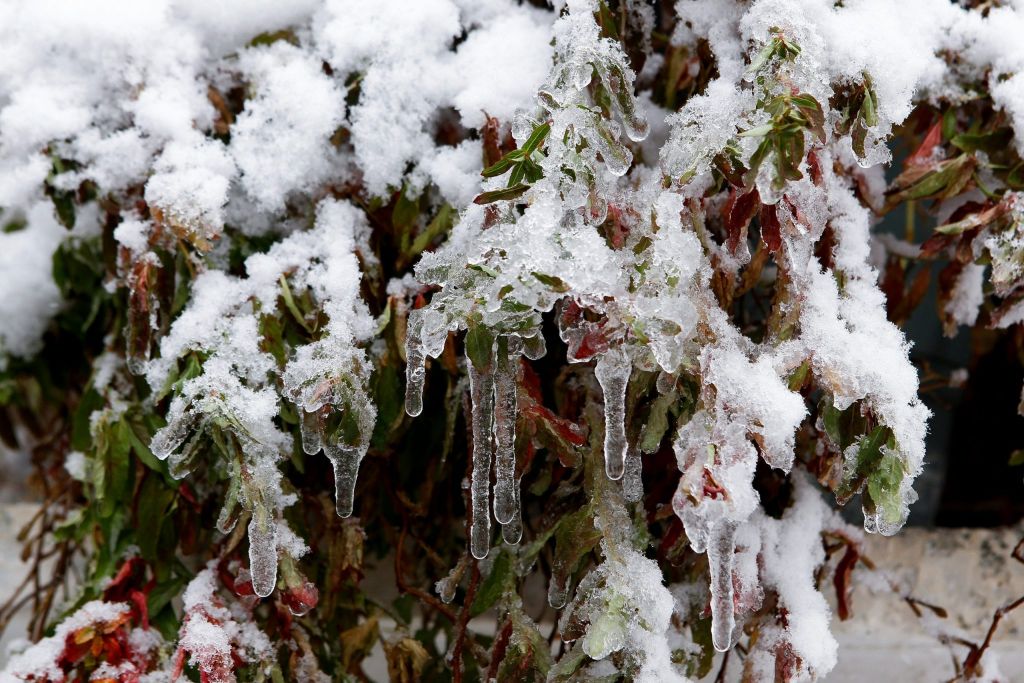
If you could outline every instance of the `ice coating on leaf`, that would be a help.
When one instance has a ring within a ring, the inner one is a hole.
[[[559,629],[564,632],[569,619],[590,621],[581,643],[582,650],[592,659],[602,660],[620,651],[637,661],[637,672],[635,680],[650,683],[661,681],[684,683],[688,680],[673,664],[671,651],[665,634],[670,628],[673,602],[656,563],[630,548],[606,546],[606,560],[583,579],[571,606],[563,614]]]
[[[604,452],[607,476],[616,481],[623,476],[628,446],[625,429],[625,400],[632,364],[628,356],[620,350],[604,353],[597,362],[595,374],[604,394],[605,429],[604,438]]]
[[[319,204],[314,229],[294,233],[264,253],[251,256],[245,263],[247,277],[233,277],[212,269],[195,278],[190,302],[160,343],[161,357],[146,364],[146,377],[156,392],[166,387],[183,359],[199,360],[198,375],[184,380],[171,400],[166,426],[155,434],[150,446],[157,457],[169,459],[172,476],[183,477],[197,465],[206,439],[211,439],[228,459],[235,493],[221,514],[222,529],[233,527],[235,502],[252,515],[249,525],[251,573],[257,595],[269,595],[276,582],[278,552],[291,552],[281,542],[282,511],[296,499],[282,490],[278,463],[291,448],[291,439],[273,422],[281,407],[276,378],[280,378],[284,394],[300,407],[304,450],[314,453],[325,447],[336,473],[338,513],[351,514],[354,484],[359,462],[369,445],[377,413],[366,390],[371,368],[361,344],[370,335],[374,322],[359,297],[360,269],[354,254],[356,226],[364,218],[349,204],[328,199]],[[260,344],[260,316],[276,310],[280,299],[292,316],[301,315],[293,300],[297,292],[309,292],[328,318],[317,340],[299,346],[283,369]]]

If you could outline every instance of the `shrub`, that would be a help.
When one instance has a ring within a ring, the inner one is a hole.
[[[789,0],[654,3],[573,0],[555,9],[507,2],[365,1],[239,5],[23,7],[0,22],[0,131],[2,431],[11,448],[29,449],[46,500],[25,536],[35,558],[34,645],[9,661],[3,680],[341,680],[360,676],[362,662],[380,642],[392,680],[683,680],[708,674],[713,653],[743,645],[746,680],[809,680],[828,674],[838,657],[820,584],[832,575],[844,619],[862,537],[829,506],[860,499],[866,531],[892,535],[904,524],[924,458],[928,415],[901,325],[926,293],[931,261],[941,261],[939,314],[949,334],[962,325],[1007,329],[1024,319],[1020,45],[1021,16],[1010,7],[963,7],[938,0],[833,3]],[[880,217],[900,207],[925,218],[902,239],[871,233]],[[524,585],[540,575],[557,615],[532,603]],[[363,578],[390,566],[399,596],[393,599]],[[64,606],[56,591],[77,564],[84,573]],[[468,625],[485,611],[497,618],[491,633]],[[981,675],[980,654],[964,675]]]

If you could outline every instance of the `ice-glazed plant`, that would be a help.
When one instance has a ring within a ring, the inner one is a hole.
[[[708,675],[715,651],[742,651],[744,680],[816,680],[838,661],[822,582],[833,577],[838,616],[848,618],[852,580],[872,567],[861,555],[861,533],[834,510],[858,498],[867,532],[893,535],[905,524],[924,459],[928,417],[909,343],[900,327],[928,289],[928,260],[942,259],[938,312],[948,334],[961,325],[1007,330],[1019,350],[1024,309],[1024,47],[1024,14],[988,3],[793,0],[517,3],[510,0],[310,0],[280,4],[109,3],[0,9],[0,434],[11,449],[31,452],[44,506],[24,533],[33,574],[0,611],[0,625],[30,598],[32,644],[10,658],[0,681],[356,680],[379,647],[392,680],[686,681]],[[882,216],[904,205],[929,228],[901,239],[872,230]],[[960,675],[978,679],[995,670],[985,644],[969,651]],[[363,576],[391,566],[398,596]],[[495,618],[489,631],[469,621],[487,612]],[[538,575],[547,583],[547,601],[533,594]]]

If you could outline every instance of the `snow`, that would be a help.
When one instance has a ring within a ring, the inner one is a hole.
[[[280,210],[290,192],[310,192],[324,183],[330,176],[334,165],[329,140],[344,117],[344,94],[322,70],[320,62],[300,49],[282,41],[270,46],[246,50],[239,56],[239,67],[256,92],[232,127],[230,151],[240,171],[242,188],[260,207],[269,211]],[[293,163],[293,159],[302,159],[304,163]]]
[[[39,202],[32,205],[24,216],[25,226],[20,230],[0,233],[0,272],[4,273],[0,281],[0,368],[6,365],[5,356],[29,357],[41,348],[41,336],[61,303],[60,295],[50,273],[52,255],[64,237],[65,229],[57,223],[51,204]],[[12,218],[5,213],[2,218],[6,221]]]

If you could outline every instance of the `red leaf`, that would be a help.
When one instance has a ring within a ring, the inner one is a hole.
[[[727,218],[725,223],[727,238],[727,244],[731,253],[735,254],[741,241],[745,241],[746,237],[747,227],[760,206],[760,198],[756,188],[741,195],[738,190],[733,189],[725,208]]]
[[[932,160],[934,148],[941,142],[941,119],[931,127],[925,136],[921,144],[906,160],[905,165],[910,166],[916,166],[928,163]]]
[[[778,219],[775,205],[762,205],[760,214],[761,236],[766,248],[772,253],[776,253],[781,247],[782,241],[781,230],[781,226]]]
[[[847,620],[852,614],[850,600],[852,593],[851,574],[860,556],[858,548],[854,545],[848,543],[844,554],[837,565],[833,579],[837,600],[838,615],[841,620]]]
[[[137,621],[144,630],[149,630],[148,606],[146,596],[142,591],[134,590],[129,593],[129,598],[135,608]]]

